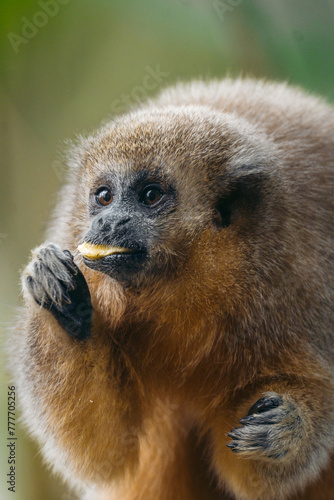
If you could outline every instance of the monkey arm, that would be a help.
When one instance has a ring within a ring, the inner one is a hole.
[[[98,313],[94,314],[90,325],[91,314],[75,315],[81,303],[74,303],[71,310],[61,308],[65,286],[58,282],[69,283],[69,272],[76,280],[79,276],[79,286],[69,286],[68,300],[83,299],[87,309],[91,312],[88,288],[83,276],[73,262],[71,256],[53,245],[42,246],[37,249],[23,276],[26,310],[15,332],[15,353],[13,357],[17,362],[16,380],[20,390],[25,419],[34,434],[44,446],[46,458],[67,477],[81,479],[88,483],[96,484],[112,480],[136,463],[138,452],[137,435],[140,424],[140,394],[137,381],[125,355],[107,333]],[[85,340],[78,333],[81,319],[89,317],[89,322],[83,323]],[[46,255],[52,255],[52,264],[46,265]],[[57,252],[59,265],[54,265]],[[60,267],[65,263],[65,268]]]
[[[218,474],[238,498],[257,500],[285,499],[296,490],[305,488],[312,480],[316,479],[329,461],[330,455],[334,440],[333,422],[333,390],[328,389],[328,385],[317,380],[286,381],[262,384],[254,393],[253,397],[246,397],[240,405],[237,400],[230,402],[230,407],[224,411],[224,417],[220,414],[211,424],[211,431],[214,453],[214,467]],[[309,496],[302,496],[306,500]]]

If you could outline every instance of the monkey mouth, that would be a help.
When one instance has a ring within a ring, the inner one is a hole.
[[[143,252],[141,250],[137,250],[130,248],[118,246],[105,245],[99,244],[94,244],[87,242],[85,242],[77,247],[78,250],[82,255],[85,260],[94,261],[102,259],[110,256],[127,255],[137,254]]]
[[[101,244],[95,244],[86,242],[78,246],[78,250],[81,254],[85,265],[95,271],[99,271],[120,281],[126,283],[132,280],[135,275],[143,270],[146,264],[148,255],[146,248],[135,246],[131,243],[118,246]]]

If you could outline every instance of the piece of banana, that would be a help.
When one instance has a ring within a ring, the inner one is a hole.
[[[97,245],[85,242],[77,247],[78,251],[88,260],[97,260],[109,255],[117,253],[132,253],[132,250],[127,248],[104,245]]]

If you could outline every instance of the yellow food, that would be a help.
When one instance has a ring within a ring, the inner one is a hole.
[[[87,259],[92,260],[97,260],[109,255],[117,253],[131,253],[131,249],[128,249],[123,247],[119,247],[104,245],[97,245],[85,242],[77,247],[78,251]]]

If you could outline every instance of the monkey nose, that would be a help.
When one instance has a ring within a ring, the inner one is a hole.
[[[97,221],[97,225],[100,231],[104,233],[109,233],[111,230],[111,222],[102,217],[100,217]]]
[[[131,217],[127,215],[123,217],[119,218],[111,215],[112,214],[103,214],[96,218],[96,219],[93,223],[92,227],[92,231],[95,235],[99,234],[106,235],[118,235],[118,236],[122,235],[124,236],[127,231],[127,224],[131,221]]]

